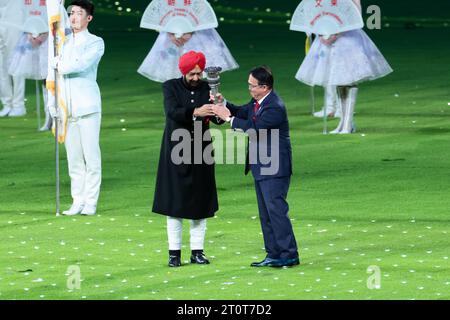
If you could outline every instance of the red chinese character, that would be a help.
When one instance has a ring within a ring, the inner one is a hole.
[[[175,0],[168,0],[168,5],[170,6],[174,6],[175,4]]]
[[[333,6],[337,6],[337,0],[331,0],[331,5]]]
[[[24,4],[27,5],[32,5],[32,0],[25,0]]]
[[[38,5],[42,6],[46,6],[46,0],[40,0],[40,4]]]
[[[323,1],[321,0],[316,0],[316,7],[322,7],[321,2]]]
[[[187,6],[191,5],[191,0],[184,0],[184,5]]]

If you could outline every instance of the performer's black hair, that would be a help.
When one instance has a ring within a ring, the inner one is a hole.
[[[269,87],[269,88],[273,88],[274,82],[274,78],[271,70],[270,67],[264,65],[255,68],[250,71],[250,74],[257,80],[259,85],[265,85]]]
[[[75,0],[71,2],[70,6],[78,6],[86,10],[87,14],[93,16],[94,14],[94,5],[91,1],[87,0]]]

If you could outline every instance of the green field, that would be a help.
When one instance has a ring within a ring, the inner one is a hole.
[[[228,100],[238,103],[248,102],[247,71],[258,64],[270,64],[275,75],[276,89],[287,105],[293,146],[294,170],[288,201],[300,252],[301,266],[285,269],[254,269],[249,264],[265,257],[252,178],[243,176],[243,165],[217,165],[216,172],[220,209],[215,218],[208,220],[205,251],[212,261],[210,266],[189,265],[188,226],[186,222],[182,259],[187,263],[181,268],[167,268],[166,218],[151,212],[160,145],[164,124],[161,86],[138,75],[136,71],[157,36],[153,31],[137,29],[137,14],[117,16],[112,9],[103,8],[92,26],[92,31],[102,36],[106,44],[106,53],[99,68],[99,82],[103,99],[101,144],[103,161],[103,181],[97,216],[55,217],[54,142],[50,133],[38,133],[33,82],[28,82],[26,118],[0,118],[0,299],[371,299],[450,299],[449,235],[450,181],[450,77],[450,28],[441,26],[444,10],[431,9],[429,14],[417,9],[404,18],[401,9],[390,1],[372,1],[386,7],[391,26],[367,32],[383,53],[395,71],[386,78],[361,85],[355,116],[358,132],[352,135],[322,135],[322,120],[310,116],[309,88],[295,80],[294,76],[304,56],[304,34],[289,31],[284,19],[273,14],[270,23],[239,23],[240,12],[234,24],[226,19],[218,29],[240,65],[240,69],[222,75],[222,91]],[[70,190],[65,150],[61,149],[61,201],[64,210],[71,205]],[[67,288],[68,267],[79,266],[82,280],[80,289]],[[368,289],[368,266],[377,266],[381,273],[381,288]],[[255,19],[264,19],[266,7],[277,2],[266,0],[257,11],[250,5],[242,5],[242,10],[256,12]],[[404,24],[420,15],[428,19],[425,26]],[[289,12],[296,6],[282,2],[280,12]],[[223,1],[223,14],[235,1]],[[322,89],[316,88],[318,103],[322,100]],[[329,120],[332,128],[338,120]]]

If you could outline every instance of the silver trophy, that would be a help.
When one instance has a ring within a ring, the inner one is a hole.
[[[205,71],[207,77],[207,81],[210,87],[211,91],[211,93],[214,97],[214,104],[218,103],[217,95],[220,91],[219,92],[220,82],[220,73],[223,69],[220,67],[209,67],[204,70],[204,73]]]

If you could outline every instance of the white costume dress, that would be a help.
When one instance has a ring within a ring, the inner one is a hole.
[[[301,65],[296,75],[296,79],[311,86],[344,86],[353,85],[364,81],[377,79],[387,75],[393,71],[383,56],[375,45],[362,29],[345,32],[340,34],[337,40],[330,46],[323,44],[317,36],[308,54]]]
[[[57,65],[58,71],[64,78],[65,91],[68,103],[68,123],[65,144],[67,153],[69,173],[71,180],[71,192],[74,204],[84,206],[96,207],[99,195],[101,182],[101,155],[99,143],[101,120],[101,99],[99,87],[96,81],[99,62],[104,53],[104,41],[86,30],[75,34],[71,34],[67,42],[63,47],[60,59]]]
[[[330,132],[333,134],[348,134],[356,132],[356,127],[353,120],[353,116],[358,92],[357,84],[365,81],[378,79],[385,76],[393,71],[379,50],[362,29],[358,29],[340,33],[337,38],[331,45],[324,44],[319,37],[315,40],[296,75],[296,79],[311,86],[319,85],[324,87],[337,86],[338,102],[342,113],[340,121],[336,129]],[[359,6],[359,1],[356,2]]]
[[[11,76],[21,76],[27,79],[38,80],[46,79],[48,70],[48,52],[47,35],[41,35],[42,43],[37,47],[33,48],[30,39],[30,35],[24,32],[14,50],[10,61],[10,65],[8,71]]]
[[[3,105],[3,110],[0,111],[0,116],[20,116],[26,114],[24,101],[25,89],[25,78],[21,76],[11,76],[8,72],[8,67],[12,56],[13,50],[19,39],[22,32],[18,29],[10,26],[0,25],[0,99]],[[0,0],[0,21],[10,23],[16,25],[22,25],[23,21],[23,17],[22,2],[15,0]]]
[[[171,41],[168,33],[164,32],[160,33],[149,53],[138,70],[140,74],[154,81],[160,82],[164,82],[171,79],[178,78],[182,76],[178,66],[180,56],[185,53],[192,50],[204,53],[206,57],[207,66],[220,66],[224,72],[235,69],[239,67],[223,40],[215,29],[208,29],[194,32],[190,40],[182,47],[178,47]]]

